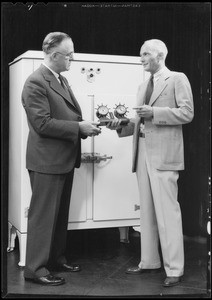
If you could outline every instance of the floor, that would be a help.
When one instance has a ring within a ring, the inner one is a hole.
[[[39,296],[43,298],[93,298],[97,297],[102,298],[109,297],[126,298],[146,298],[150,297],[159,298],[166,297],[177,298],[181,297],[196,298],[210,298],[210,294],[208,276],[208,267],[207,244],[206,239],[197,239],[185,238],[185,273],[182,281],[178,286],[166,288],[162,286],[165,276],[164,270],[160,273],[156,274],[129,275],[125,273],[125,269],[131,266],[138,264],[140,256],[140,241],[139,232],[135,231],[131,227],[129,233],[129,243],[120,243],[119,236],[119,232],[117,228],[109,228],[105,229],[77,230],[68,231],[67,252],[67,257],[74,263],[79,263],[82,268],[82,272],[72,273],[57,273],[57,275],[62,276],[66,279],[66,284],[58,286],[54,286],[48,287],[25,281],[23,277],[23,267],[18,267],[19,255],[18,239],[14,251],[7,254],[7,290],[6,297],[13,298],[39,298]]]

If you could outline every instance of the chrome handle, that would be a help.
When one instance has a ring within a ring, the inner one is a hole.
[[[82,153],[81,156],[81,162],[84,163],[93,163],[94,158],[93,153]]]
[[[109,159],[112,159],[112,156],[102,155],[101,155],[98,153],[82,153],[81,156],[81,162],[86,163],[100,163],[100,161],[105,161]]]
[[[109,159],[112,159],[112,156],[103,155],[101,156],[96,156],[96,160],[95,161],[96,163],[100,163],[100,161],[105,161]]]

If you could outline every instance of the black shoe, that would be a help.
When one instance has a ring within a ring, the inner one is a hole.
[[[32,278],[25,278],[26,281],[32,281],[32,282],[44,285],[49,285],[53,286],[60,285],[65,283],[65,279],[61,277],[56,277],[50,274],[47,275],[42,277]]]
[[[80,265],[76,264],[72,264],[64,263],[65,264],[58,265],[57,268],[58,271],[72,272],[76,272],[81,271],[81,269]]]
[[[131,267],[126,270],[125,273],[130,274],[137,275],[145,273],[157,273],[161,271],[161,268],[153,269],[142,269],[137,266],[135,267]]]
[[[167,277],[164,282],[163,286],[166,287],[171,287],[179,284],[181,280],[181,277]]]

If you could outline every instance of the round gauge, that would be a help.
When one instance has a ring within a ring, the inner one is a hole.
[[[108,114],[109,110],[107,106],[101,105],[98,109],[98,114],[102,116],[106,116]]]
[[[127,110],[127,108],[123,105],[118,105],[116,108],[117,113],[121,115],[125,114]]]
[[[126,105],[118,104],[115,109],[114,112],[114,113],[117,118],[121,118],[124,117],[124,116],[127,112],[127,107],[124,106]]]

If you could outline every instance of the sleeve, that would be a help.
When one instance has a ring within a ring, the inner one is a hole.
[[[50,106],[46,89],[44,84],[40,81],[33,78],[29,78],[26,82],[23,89],[22,94],[22,103],[26,111],[27,117],[31,127],[36,131],[36,133],[43,137],[49,138],[53,138],[69,140],[75,142],[78,140],[79,132],[79,122],[77,121],[56,119],[57,118],[52,117],[51,112]]]
[[[134,131],[135,124],[135,120],[133,119],[131,119],[129,123],[125,126],[117,130],[117,133],[119,137],[124,137],[133,135]]]

